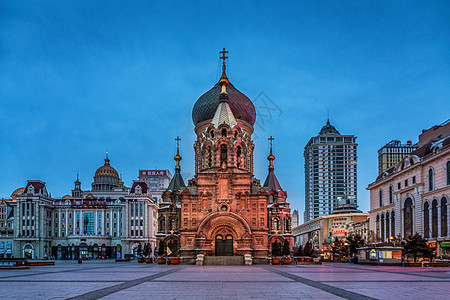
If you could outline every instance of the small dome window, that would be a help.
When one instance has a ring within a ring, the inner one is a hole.
[[[222,137],[226,137],[227,135],[227,131],[224,127],[221,132],[222,132]]]

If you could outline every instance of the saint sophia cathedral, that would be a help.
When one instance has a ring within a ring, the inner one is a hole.
[[[199,254],[221,256],[238,256],[250,253],[255,263],[267,261],[267,257],[285,255],[292,247],[291,220],[289,204],[286,200],[287,192],[282,189],[275,175],[273,162],[275,158],[272,152],[272,143],[274,139],[270,137],[270,146],[268,174],[263,185],[254,176],[254,152],[255,146],[252,139],[256,117],[256,110],[250,99],[231,84],[226,76],[226,60],[228,51],[222,50],[222,75],[218,83],[198,99],[193,108],[192,115],[197,139],[194,144],[195,158],[195,175],[186,185],[181,175],[179,144],[180,139],[177,137],[177,148],[175,173],[167,189],[163,194],[162,201],[159,206],[158,228],[159,252],[182,257],[187,261],[194,258]]]

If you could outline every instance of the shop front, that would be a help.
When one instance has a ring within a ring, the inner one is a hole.
[[[442,241],[438,244],[440,244],[440,247],[442,251],[442,256],[444,257],[448,257],[446,258],[450,257],[450,241]]]
[[[358,263],[361,264],[389,265],[402,265],[402,253],[403,247],[383,246],[378,247],[376,246],[369,246],[357,248],[358,252]]]

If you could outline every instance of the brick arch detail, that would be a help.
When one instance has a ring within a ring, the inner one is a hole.
[[[241,239],[247,232],[251,237],[251,231],[250,227],[246,221],[240,216],[234,213],[230,212],[216,212],[203,219],[199,226],[197,232],[198,236],[201,232],[205,233],[206,237],[213,239],[215,234],[220,227],[232,228],[236,235],[235,239]]]

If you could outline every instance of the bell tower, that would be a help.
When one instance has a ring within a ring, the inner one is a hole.
[[[216,108],[212,119],[202,122],[196,126],[195,131],[197,135],[197,140],[194,145],[196,156],[196,175],[200,172],[206,173],[210,173],[222,170],[233,169],[233,172],[241,172],[253,174],[253,153],[254,145],[251,136],[253,132],[253,125],[239,117],[236,117],[230,105],[230,96],[234,97],[236,93],[234,87],[231,91],[231,96],[227,88],[230,84],[226,72],[226,62],[228,52],[223,48],[220,58],[222,61],[222,75],[217,85],[220,86],[219,102]]]

